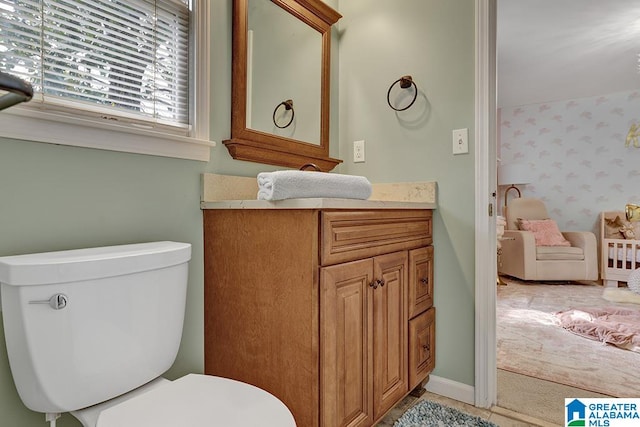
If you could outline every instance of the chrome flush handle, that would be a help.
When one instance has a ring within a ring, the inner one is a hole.
[[[66,307],[68,302],[68,298],[65,294],[59,293],[52,296],[49,300],[29,301],[29,304],[48,304],[52,308],[56,310],[62,309]]]

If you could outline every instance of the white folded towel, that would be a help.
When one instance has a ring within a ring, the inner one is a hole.
[[[257,199],[262,200],[278,200],[296,198],[330,198],[367,199],[371,196],[372,188],[370,183],[366,177],[339,174],[307,171],[286,170],[280,171],[259,173],[257,177],[258,185],[258,192]]]

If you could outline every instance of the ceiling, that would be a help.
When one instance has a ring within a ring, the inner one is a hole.
[[[640,88],[639,56],[640,52],[640,0],[497,0],[497,54],[498,58],[497,75],[498,107],[506,107],[602,95]]]

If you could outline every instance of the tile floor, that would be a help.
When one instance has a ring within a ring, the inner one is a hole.
[[[460,410],[472,415],[478,416],[492,422],[500,427],[557,427],[557,425],[533,418],[529,416],[498,407],[494,407],[490,409],[478,408],[468,404],[432,393],[427,392],[419,398],[411,396],[407,396],[378,423],[376,427],[391,427],[396,420],[408,409],[414,405],[420,399],[424,399],[434,401]]]

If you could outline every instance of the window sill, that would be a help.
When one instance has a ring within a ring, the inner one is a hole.
[[[216,143],[208,140],[164,133],[152,130],[104,122],[98,122],[81,118],[17,107],[13,107],[0,113],[0,137],[106,150],[194,160],[209,162],[210,158],[210,148],[215,147]]]

